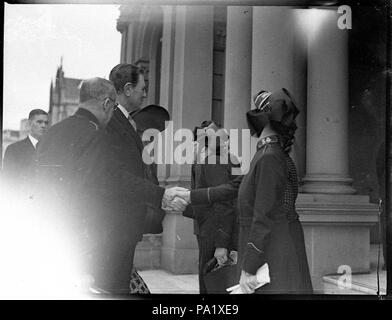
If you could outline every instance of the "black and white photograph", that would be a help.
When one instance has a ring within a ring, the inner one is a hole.
[[[0,300],[140,300],[166,297],[164,303],[148,307],[148,313],[157,319],[170,315],[185,318],[224,314],[234,316],[240,312],[240,301],[263,299],[388,299],[392,297],[391,147],[391,1],[266,0],[256,1],[133,0],[123,1],[37,1],[4,2],[2,134],[0,184]],[[221,304],[175,305],[175,297],[218,298]]]

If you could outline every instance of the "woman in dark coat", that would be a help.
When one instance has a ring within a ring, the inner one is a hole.
[[[312,293],[312,287],[305,249],[303,230],[294,207],[298,192],[297,176],[295,165],[288,153],[293,140],[296,127],[295,121],[298,111],[286,89],[273,93],[262,91],[254,98],[256,108],[247,113],[247,118],[252,134],[256,134],[259,138],[256,153],[251,163],[249,172],[243,179],[239,189],[238,200],[240,230],[239,239],[239,266],[241,270],[240,284],[243,291],[247,293]],[[255,275],[258,269],[266,263],[269,265],[270,283],[255,290],[257,283]]]
[[[237,251],[238,233],[236,226],[237,219],[236,212],[236,202],[234,198],[231,200],[189,206],[182,215],[194,219],[194,231],[197,237],[199,249],[199,289],[201,294],[209,293],[204,282],[203,270],[206,264],[215,257],[219,265],[225,264],[230,258],[230,251]],[[192,165],[192,174],[191,183],[192,189],[199,188],[208,188],[227,183],[235,178],[232,172],[232,167],[239,167],[238,161],[233,161],[233,155],[229,155],[227,150],[224,146],[224,139],[217,139],[214,134],[212,139],[208,139],[205,144],[201,145],[203,151],[199,155],[199,162]],[[219,128],[213,121],[204,121],[199,129],[207,130],[215,133]],[[222,162],[220,156],[227,156],[227,163]],[[215,161],[211,161],[213,157]]]

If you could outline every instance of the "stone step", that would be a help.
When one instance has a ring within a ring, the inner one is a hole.
[[[324,290],[324,294],[355,294],[362,295],[360,294],[371,295],[377,295],[377,287],[372,284],[360,282],[353,280],[350,287],[349,285],[345,285],[339,284],[339,276],[323,276]],[[385,285],[383,289],[383,287],[380,280],[380,294],[385,296],[386,292]]]
[[[377,244],[372,244],[370,247],[370,265],[371,271],[370,273],[356,274],[352,274],[351,288],[345,287],[339,287],[339,277],[342,275],[327,275],[323,277],[324,293],[327,294],[356,294],[377,295],[377,269],[378,251],[379,249]],[[381,269],[384,263],[382,254],[380,254],[380,268],[379,272],[380,284],[380,294],[386,294],[386,271]],[[380,247],[381,253],[383,249]]]

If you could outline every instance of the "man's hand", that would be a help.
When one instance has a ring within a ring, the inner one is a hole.
[[[254,293],[255,289],[255,288],[258,284],[257,280],[256,275],[251,275],[243,270],[241,271],[240,284],[241,288],[243,292],[249,294]]]
[[[189,190],[181,187],[174,187],[166,189],[162,199],[162,209],[163,209],[168,212],[172,212],[179,213],[183,212],[187,206],[189,202],[188,200],[183,199],[187,193],[191,194]]]
[[[176,190],[176,197],[182,198],[185,201],[189,204],[190,202],[190,190],[182,188],[181,189],[183,190]]]
[[[216,248],[215,250],[214,257],[217,259],[218,263],[220,266],[226,263],[228,259],[228,250],[225,248]]]

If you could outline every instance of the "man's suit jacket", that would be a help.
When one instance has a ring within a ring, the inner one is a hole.
[[[3,162],[3,172],[4,176],[12,182],[18,185],[23,184],[28,184],[32,183],[34,176],[35,161],[36,151],[28,136],[22,140],[12,144],[8,146],[5,152]]]
[[[114,152],[113,156],[117,164],[121,169],[125,175],[130,175],[130,179],[123,179],[123,184],[121,188],[117,188],[117,192],[124,198],[132,199],[123,204],[118,210],[128,214],[133,214],[137,228],[139,241],[142,237],[143,233],[146,233],[146,218],[147,214],[151,219],[151,211],[156,213],[157,220],[162,219],[161,210],[161,202],[164,191],[164,189],[160,187],[153,181],[151,169],[144,163],[142,158],[143,144],[139,135],[121,111],[120,109],[116,108],[110,121],[107,127],[107,131],[112,140],[112,145]],[[132,195],[129,195],[129,190],[133,190]]]

